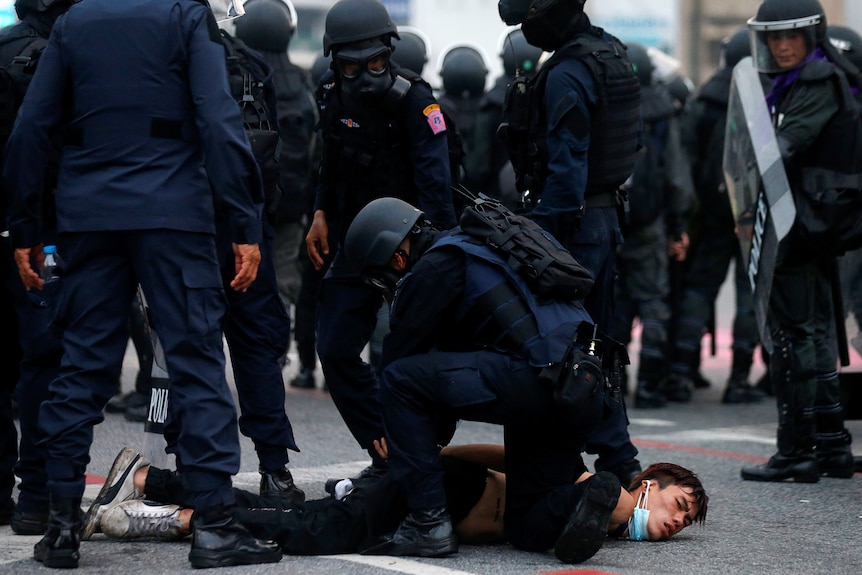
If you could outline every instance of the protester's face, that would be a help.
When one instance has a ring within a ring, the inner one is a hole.
[[[675,485],[668,486],[660,490],[654,479],[649,494],[648,508],[650,512],[648,522],[649,541],[655,541],[668,539],[692,523],[698,511],[690,488],[685,488]]]
[[[770,32],[767,37],[768,45],[771,53],[776,62],[781,69],[790,69],[795,67],[800,64],[807,54],[807,48],[804,35],[798,31],[792,30]]]

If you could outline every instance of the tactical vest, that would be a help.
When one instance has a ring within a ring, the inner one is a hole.
[[[588,314],[579,304],[550,301],[540,305],[521,276],[498,255],[489,248],[477,245],[457,227],[443,235],[429,248],[428,252],[452,246],[466,253],[466,266],[464,296],[459,303],[453,321],[455,328],[446,344],[453,352],[488,348],[528,358],[533,365],[542,366],[561,360],[578,327],[582,321],[591,322]]]
[[[588,159],[588,178],[585,196],[597,195],[615,191],[632,173],[638,148],[639,116],[639,83],[621,42],[612,36],[607,41],[601,28],[592,27],[590,31],[579,35],[571,42],[560,48],[539,70],[535,78],[517,77],[510,86],[504,117],[511,161],[515,169],[518,189],[522,191],[529,190],[535,196],[541,194],[548,174],[547,131],[547,112],[545,108],[544,97],[548,74],[559,63],[568,59],[579,59],[589,68],[596,87],[598,99],[596,106],[591,110],[590,145]]]

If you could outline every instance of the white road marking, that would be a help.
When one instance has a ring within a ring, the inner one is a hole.
[[[338,555],[328,556],[329,558],[366,565],[409,575],[475,575],[469,572],[441,567],[437,565],[431,565],[412,560],[399,557],[379,556],[365,556],[354,554],[347,555]]]

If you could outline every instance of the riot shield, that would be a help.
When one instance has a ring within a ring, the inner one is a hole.
[[[788,180],[784,168],[760,78],[750,56],[742,60],[734,67],[726,126],[723,168],[748,278],[754,295],[755,314],[762,345],[768,352],[772,353],[772,342],[767,323],[767,313],[778,245],[790,230],[794,222],[796,211]]]
[[[147,417],[144,428],[145,436],[143,454],[151,464],[161,468],[173,468],[173,457],[165,453],[164,424],[167,414],[169,391],[169,380],[164,353],[160,340],[150,321],[149,311],[143,291],[138,285],[138,304],[145,320],[145,325],[153,346],[153,360],[151,374],[151,382],[150,403]]]

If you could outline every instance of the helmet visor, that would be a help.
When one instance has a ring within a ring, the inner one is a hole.
[[[747,22],[750,33],[752,54],[756,69],[762,73],[773,74],[791,70],[799,66],[811,52],[815,49],[817,41],[817,27],[820,23],[822,17],[818,15],[797,19],[778,21],[757,21],[753,18]]]

